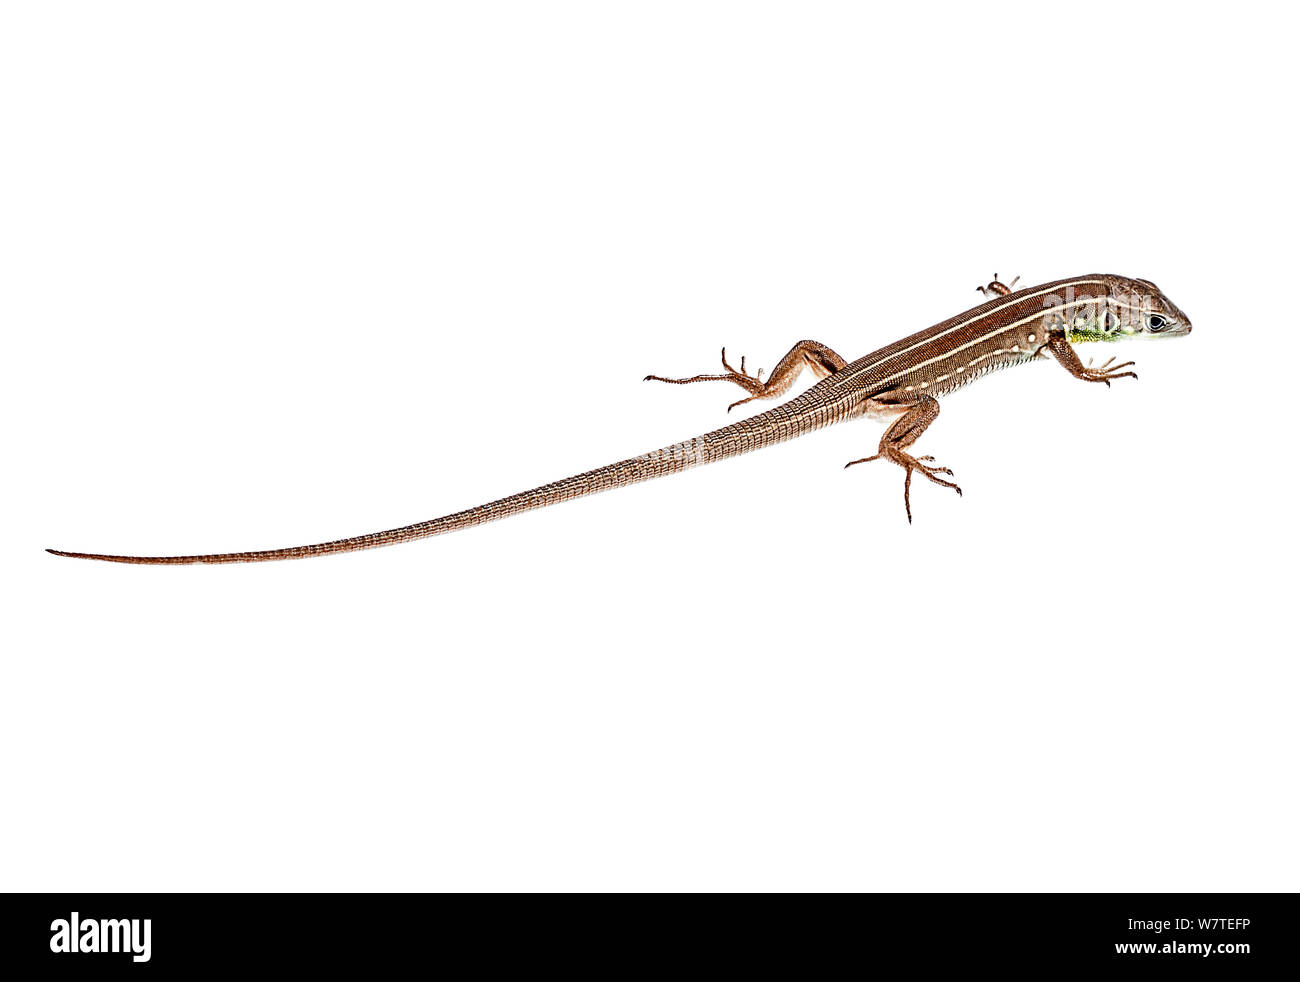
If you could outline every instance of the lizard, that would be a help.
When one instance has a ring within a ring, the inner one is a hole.
[[[1085,366],[1072,345],[1081,342],[1111,342],[1134,337],[1172,337],[1190,334],[1191,322],[1151,281],[1108,274],[1091,274],[1018,289],[997,279],[977,289],[987,298],[977,306],[850,362],[820,341],[803,340],[793,345],[764,382],[761,370],[749,375],[743,358],[737,371],[722,352],[722,373],[677,378],[648,375],[645,380],[680,385],[719,381],[735,384],[748,394],[727,410],[755,401],[776,399],[788,392],[806,367],[819,380],[803,393],[766,411],[696,437],[465,510],[399,528],[310,545],[254,551],[171,556],[137,556],[46,550],[57,556],[136,564],[236,563],[303,558],[385,546],[455,531],[602,491],[660,477],[776,444],[840,422],[868,415],[889,423],[873,455],[849,462],[846,467],[883,459],[904,469],[904,504],[909,524],[912,520],[910,493],[914,473],[961,494],[951,469],[937,465],[931,455],[915,456],[909,450],[939,415],[939,398],[995,370],[1036,360],[1055,359],[1073,378],[1109,386],[1117,378],[1136,377],[1132,361]]]

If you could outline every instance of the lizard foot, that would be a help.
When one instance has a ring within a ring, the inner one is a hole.
[[[1001,283],[996,272],[993,281],[986,285],[977,287],[977,291],[982,293],[986,297],[995,295],[1004,296],[1010,294],[1021,277],[1018,276],[1013,279],[1010,284],[1005,284]]]
[[[910,490],[913,472],[919,472],[935,484],[954,489],[958,495],[962,495],[962,489],[955,483],[937,475],[953,476],[953,471],[949,468],[935,465],[933,456],[928,455],[915,457],[896,447],[885,445],[878,453],[869,457],[849,462],[845,468],[879,459],[887,459],[904,468],[906,472],[904,490],[905,508],[909,524],[913,521],[910,505]]]
[[[1112,364],[1115,360],[1114,355],[1095,369],[1090,358],[1088,365],[1084,370],[1083,378],[1088,381],[1105,383],[1109,388],[1111,380],[1126,377],[1139,378],[1135,372],[1121,370],[1133,366],[1136,362],[1130,361],[1117,364]]]
[[[732,367],[727,360],[724,347],[720,353],[725,374],[709,375],[699,375],[688,378],[676,379],[652,375],[645,376],[645,381],[653,380],[673,384],[689,384],[702,381],[730,381],[740,386],[751,394],[748,397],[731,404],[728,408],[728,412],[735,407],[756,399],[763,398],[767,391],[767,386],[762,380],[763,369],[752,375],[746,371],[745,359],[742,355],[739,371]]]

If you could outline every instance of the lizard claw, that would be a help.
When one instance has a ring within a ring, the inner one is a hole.
[[[877,454],[847,463],[844,468],[884,458],[892,461],[905,469],[905,483],[904,488],[905,508],[909,523],[913,523],[910,502],[910,492],[913,472],[918,472],[934,483],[954,490],[960,497],[964,493],[957,484],[937,475],[953,476],[953,472],[950,468],[938,466],[930,462],[934,460],[933,456],[914,457],[895,447],[884,446]]]
[[[749,374],[746,370],[746,360],[745,356],[741,356],[739,372],[726,361],[725,346],[722,350],[722,364],[725,371],[730,375],[739,377],[761,385],[761,376],[764,369],[759,369],[758,373],[754,375]]]
[[[1119,378],[1130,377],[1138,379],[1137,373],[1130,371],[1119,371],[1134,364],[1133,362],[1126,362],[1109,368],[1105,364],[1099,368],[1086,368],[1082,377],[1089,381],[1101,382],[1110,388],[1111,381]]]

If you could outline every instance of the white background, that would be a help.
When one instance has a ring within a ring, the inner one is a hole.
[[[1189,5],[990,6],[659,3],[635,4],[40,4],[7,6],[0,38],[0,317],[4,326],[4,651],[0,669],[0,887],[23,890],[428,889],[1293,890],[1300,886],[1296,780],[1295,507],[1296,232],[1294,27],[1285,6],[1241,4],[1211,16]],[[56,560],[42,548],[168,553],[289,546],[418,521],[714,429],[738,389],[643,384],[642,375],[713,371],[721,344],[767,369],[798,338],[820,339],[851,359],[975,304],[994,271],[1033,283],[1095,271],[1153,278],[1194,320],[1190,339],[1125,345],[1142,379],[1090,387],[1045,362],[992,376],[950,398],[919,449],[955,469],[966,496],[918,482],[909,528],[896,467],[840,465],[874,451],[882,428],[867,420],[694,472],[434,540],[342,557],[251,566],[150,568]]]

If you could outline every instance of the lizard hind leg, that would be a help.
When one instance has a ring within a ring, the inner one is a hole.
[[[907,517],[911,524],[910,492],[913,473],[919,472],[935,484],[951,488],[961,495],[963,491],[957,484],[938,475],[954,476],[951,469],[935,465],[933,455],[915,457],[906,451],[939,415],[939,402],[931,396],[923,396],[902,407],[907,411],[893,423],[882,437],[876,455],[848,462],[845,467],[881,459],[889,460],[905,469],[904,498]],[[881,408],[901,408],[896,404],[882,403]]]
[[[749,393],[748,397],[731,404],[727,411],[756,399],[774,399],[788,391],[804,368],[809,367],[819,380],[841,369],[848,363],[841,356],[826,346],[815,341],[805,340],[795,344],[780,361],[765,383],[762,379],[763,369],[752,375],[746,372],[742,356],[739,372],[729,364],[722,348],[722,363],[725,373],[677,379],[648,374],[645,379],[680,385],[704,381],[729,381],[739,386]]]

